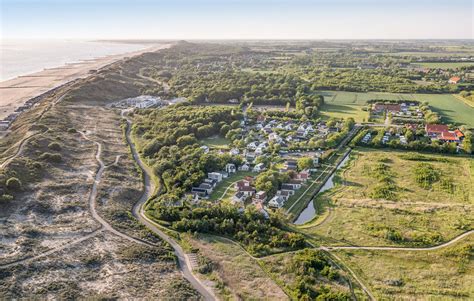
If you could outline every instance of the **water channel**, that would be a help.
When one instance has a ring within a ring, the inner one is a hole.
[[[317,194],[310,202],[307,207],[303,210],[295,221],[294,224],[299,225],[303,224],[311,220],[315,217],[316,213],[315,207],[314,205],[314,201],[317,196]],[[334,187],[334,183],[333,179],[335,174],[335,171],[327,180],[319,191],[318,194],[330,189]],[[336,171],[345,165],[349,159],[350,154],[349,154],[336,166]]]

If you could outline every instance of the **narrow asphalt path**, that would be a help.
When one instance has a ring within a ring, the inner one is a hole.
[[[203,297],[206,300],[216,300],[215,295],[193,274],[189,258],[179,244],[161,230],[158,225],[146,216],[143,206],[155,190],[156,188],[154,182],[151,180],[149,168],[144,163],[141,159],[131,139],[130,134],[132,122],[124,116],[124,111],[122,111],[122,115],[126,120],[127,124],[126,135],[126,140],[130,147],[134,159],[141,169],[143,173],[144,181],[144,190],[143,194],[139,200],[134,206],[132,210],[133,215],[142,223],[168,243],[169,243],[174,250],[179,262],[179,267],[183,275],[191,284]]]

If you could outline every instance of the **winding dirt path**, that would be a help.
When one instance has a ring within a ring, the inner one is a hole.
[[[144,181],[144,191],[142,196],[134,206],[132,210],[133,215],[143,224],[165,241],[173,248],[178,259],[180,269],[183,275],[191,284],[203,297],[206,300],[217,300],[216,296],[196,277],[192,271],[190,259],[179,244],[168,235],[164,233],[159,225],[147,217],[143,208],[146,202],[152,195],[156,188],[155,184],[151,179],[149,168],[141,159],[130,136],[132,122],[124,115],[125,111],[122,111],[122,117],[127,121],[126,138],[127,142],[129,145],[134,159],[141,169],[143,173]]]
[[[3,169],[8,165],[15,159],[21,155],[27,142],[32,138],[47,131],[47,128],[45,131],[41,132],[37,132],[32,134],[27,137],[23,138],[20,142],[19,146],[17,150],[14,154],[7,157],[0,165],[0,169]],[[43,118],[44,114],[61,101],[62,101],[67,94],[67,92],[65,93],[55,100],[50,103],[41,113],[36,120],[33,125],[34,125]]]

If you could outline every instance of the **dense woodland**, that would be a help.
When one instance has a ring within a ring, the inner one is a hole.
[[[146,110],[137,112],[134,117],[136,121],[132,133],[138,144],[139,150],[153,168],[153,172],[162,184],[162,191],[152,202],[148,207],[148,213],[159,220],[169,222],[173,228],[179,231],[203,232],[216,233],[232,237],[246,246],[249,252],[259,255],[266,254],[281,249],[296,249],[305,246],[304,239],[301,235],[283,230],[285,226],[284,220],[281,216],[271,214],[269,220],[260,212],[251,207],[242,212],[233,206],[219,205],[207,207],[203,206],[197,207],[191,206],[184,197],[185,193],[204,179],[208,172],[222,170],[227,163],[233,163],[240,164],[240,157],[232,157],[228,154],[206,153],[201,147],[197,140],[215,135],[238,125],[234,122],[242,118],[240,113],[229,107],[205,107],[184,104],[165,108],[161,110]]]
[[[263,49],[249,45],[233,45],[197,44],[182,42],[176,46],[161,52],[151,65],[143,69],[146,75],[169,84],[171,95],[186,97],[196,102],[226,103],[230,101],[274,105],[284,105],[288,103],[294,106],[299,99],[312,97],[321,90],[335,90],[364,92],[371,91],[409,93],[454,93],[461,88],[457,85],[450,85],[446,82],[451,76],[464,74],[471,71],[472,67],[463,67],[455,70],[425,69],[412,67],[416,57],[391,56],[384,53],[368,50],[345,48],[324,49],[314,48],[309,45],[297,47],[276,46],[269,49]],[[165,93],[160,90],[151,92]]]

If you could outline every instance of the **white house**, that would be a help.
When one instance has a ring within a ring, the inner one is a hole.
[[[263,154],[264,150],[263,148],[259,147],[257,147],[256,151],[255,149],[255,154],[259,155]]]
[[[257,144],[256,142],[252,142],[248,144],[247,147],[247,148],[251,150],[255,150],[257,148]]]
[[[206,154],[209,153],[209,147],[205,145],[201,146],[200,148],[204,150],[204,154],[205,152]]]
[[[234,156],[239,154],[240,153],[239,149],[235,148],[233,148],[228,152],[232,155],[234,155]]]
[[[229,163],[228,163],[225,168],[225,171],[230,174],[230,173],[234,173],[236,172],[236,168],[235,164]]]
[[[241,171],[248,171],[250,170],[250,166],[246,163],[242,164],[244,165],[239,166],[238,170],[239,169]]]
[[[243,203],[245,201],[246,197],[244,193],[242,192],[237,192],[232,198],[232,203],[236,204],[239,203]]]
[[[282,197],[277,195],[278,196],[275,196],[268,202],[268,206],[274,208],[281,208],[283,205],[285,201],[284,200]]]
[[[260,164],[255,165],[253,169],[254,172],[260,172],[265,169],[265,167],[263,163],[258,163]]]
[[[216,172],[210,172],[212,173],[208,173],[208,178],[218,180],[216,181],[221,182],[223,177],[222,173]]]

